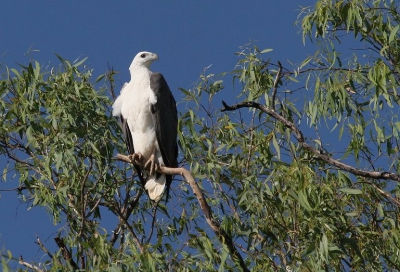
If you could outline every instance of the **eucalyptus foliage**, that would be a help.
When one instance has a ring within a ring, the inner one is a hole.
[[[55,240],[58,252],[46,252],[46,244],[38,244],[48,256],[46,263],[37,263],[33,260],[21,260],[21,269],[33,268],[49,271],[89,270],[122,271],[386,271],[400,270],[399,195],[399,122],[400,45],[398,1],[322,1],[302,10],[298,22],[302,29],[304,43],[316,44],[316,52],[301,63],[286,67],[268,58],[271,50],[245,47],[239,54],[236,69],[218,76],[203,74],[193,89],[181,91],[185,98],[179,102],[180,116],[179,125],[180,165],[190,170],[203,192],[203,196],[211,207],[212,224],[207,220],[192,190],[180,176],[174,179],[169,202],[150,203],[130,165],[114,160],[116,153],[124,153],[119,123],[109,114],[114,90],[113,72],[94,79],[84,62],[72,63],[60,58],[60,66],[44,69],[36,60],[18,69],[4,68],[0,85],[0,154],[7,164],[3,171],[3,180],[10,184],[19,183],[14,189],[33,207],[45,207],[53,217],[53,223],[60,227]],[[7,270],[11,256],[3,255],[3,270]]]

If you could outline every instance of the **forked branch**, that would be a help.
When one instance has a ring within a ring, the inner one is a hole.
[[[73,259],[71,253],[67,247],[66,246],[62,238],[58,237],[55,237],[54,239],[57,245],[61,250],[62,254],[64,258],[74,270],[78,270],[79,268],[75,261]]]
[[[227,247],[234,262],[238,262],[243,271],[249,271],[245,264],[244,260],[240,254],[237,250],[231,237],[221,228],[219,223],[214,219],[211,209],[203,195],[203,194],[190,172],[183,167],[179,168],[171,168],[160,166],[157,171],[162,174],[173,175],[179,175],[183,176],[190,186],[199,203],[207,223],[215,233],[219,239],[221,243],[225,244]],[[130,157],[120,154],[119,153],[116,157],[118,160],[129,163],[134,163],[128,158]],[[143,167],[145,165],[139,165]]]
[[[222,102],[224,108],[221,109],[221,112],[228,111],[233,111],[242,108],[255,108],[260,110],[283,124],[290,129],[292,133],[301,146],[313,154],[315,159],[321,160],[328,164],[336,167],[340,169],[358,176],[375,179],[379,179],[392,180],[400,182],[400,176],[396,173],[373,171],[369,171],[361,170],[332,158],[326,155],[321,153],[319,150],[308,144],[307,144],[303,135],[299,128],[293,123],[275,111],[263,105],[256,102],[250,101],[242,102],[231,106],[227,105],[223,100]]]

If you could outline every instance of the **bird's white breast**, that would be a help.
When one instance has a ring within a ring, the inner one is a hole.
[[[135,153],[141,153],[146,161],[149,158],[156,147],[156,143],[155,125],[153,119],[153,115],[151,112],[151,105],[157,102],[154,93],[150,87],[150,72],[145,70],[146,71],[138,71],[125,88],[123,94],[123,101],[121,111],[122,116],[127,119],[128,125],[131,131]]]

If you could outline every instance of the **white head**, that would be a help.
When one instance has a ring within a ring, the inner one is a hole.
[[[139,67],[143,67],[150,68],[151,63],[155,60],[158,60],[158,55],[154,53],[143,51],[145,52],[140,52],[136,55],[131,64],[129,70],[132,70]]]

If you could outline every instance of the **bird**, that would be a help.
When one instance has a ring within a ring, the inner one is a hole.
[[[129,68],[131,77],[130,82],[124,84],[119,95],[113,103],[113,115],[120,118],[126,146],[131,160],[138,162],[145,162],[144,167],[135,164],[135,168],[142,185],[147,192],[151,200],[158,202],[162,197],[165,190],[166,192],[166,201],[168,201],[169,191],[173,176],[161,174],[157,172],[158,166],[163,166],[175,168],[179,165],[177,161],[178,155],[177,134],[178,122],[176,102],[164,77],[161,73],[151,71],[150,68],[152,62],[159,59],[157,54],[144,51],[137,54],[134,58]]]

